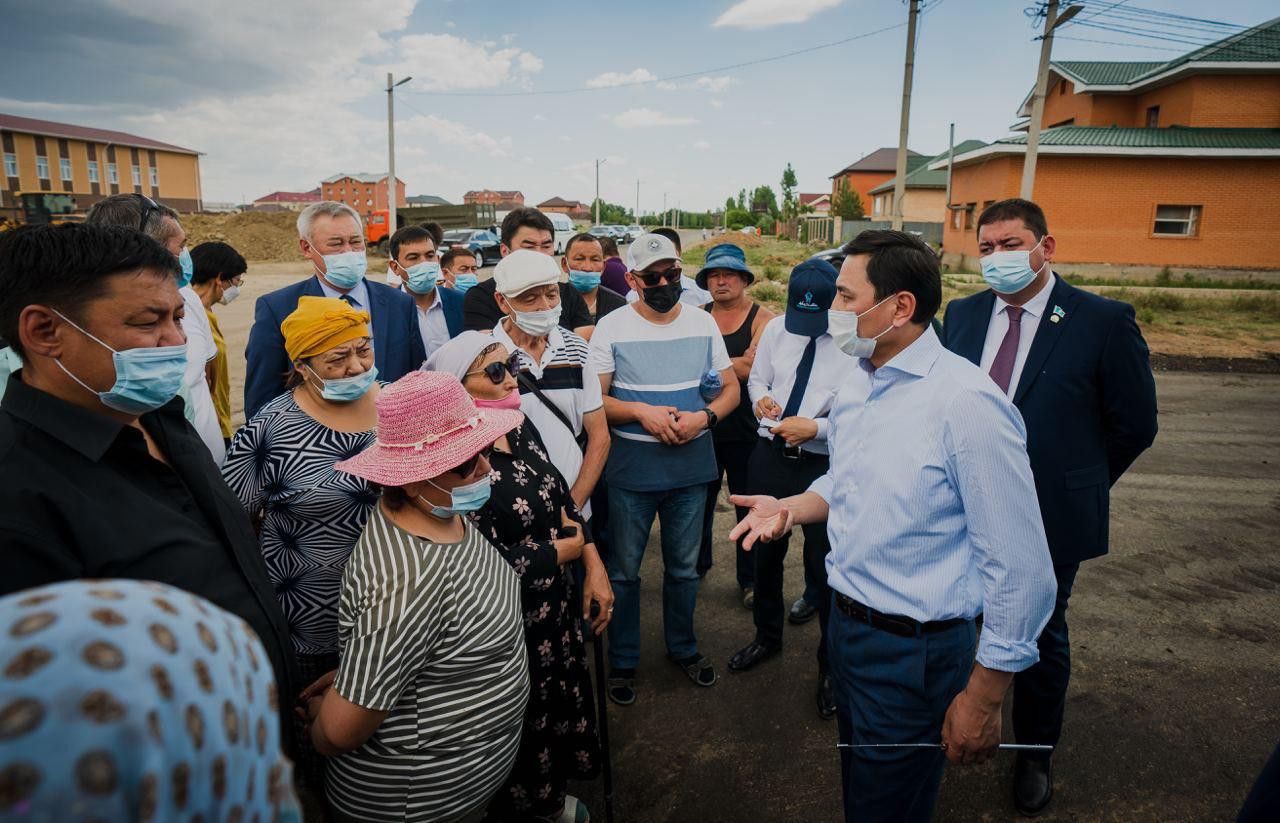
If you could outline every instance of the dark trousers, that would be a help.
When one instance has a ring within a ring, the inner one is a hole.
[[[723,480],[726,477],[730,494],[749,494],[748,463],[753,447],[751,442],[730,441],[714,443],[718,470],[717,478],[707,485],[707,501],[704,516],[701,545],[697,567],[698,574],[703,575],[713,566],[713,524],[716,504]],[[736,544],[736,569],[737,583],[740,589],[750,588],[755,585],[755,560],[751,553],[743,550],[740,538]],[[737,520],[741,520],[749,513],[747,508],[735,507]]]
[[[1066,614],[1068,602],[1079,566],[1074,564],[1055,564],[1054,569],[1058,586],[1055,607],[1050,618],[1038,640],[1039,660],[1036,664],[1016,674],[1013,683],[1012,722],[1016,742],[1057,745],[1061,735],[1070,671],[1070,652]],[[1037,755],[1047,760],[1049,755]]]
[[[843,744],[908,743],[938,743],[946,711],[954,698],[967,684],[976,648],[976,627],[972,621],[918,637],[903,637],[872,627],[831,606],[829,635],[831,672],[836,700],[839,742]],[[867,823],[871,821],[900,821],[925,823],[931,819],[945,764],[945,756],[940,749],[885,748],[852,749],[840,748],[845,822]]]
[[[754,547],[756,570],[755,602],[753,611],[757,642],[774,647],[782,646],[784,620],[787,607],[783,592],[784,562],[791,539],[789,534],[776,541],[756,543]],[[781,498],[802,493],[818,478],[827,472],[829,461],[828,457],[802,452],[799,458],[788,457],[770,441],[760,438],[751,455],[749,466],[752,493],[766,494]],[[830,605],[825,563],[830,546],[826,525],[824,521],[802,527],[804,538],[804,563],[806,584],[817,587],[820,637],[817,653],[819,672],[825,674],[828,668],[826,635]]]
[[[590,498],[591,502],[592,514],[589,523],[592,538],[602,562],[607,562],[609,554],[609,500],[608,489],[603,472],[596,485]]]

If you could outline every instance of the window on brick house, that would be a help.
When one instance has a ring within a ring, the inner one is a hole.
[[[70,158],[60,158],[60,176],[61,180],[66,181],[72,180],[72,166]]]
[[[132,184],[135,186],[142,186],[141,168],[137,165],[133,165],[131,168],[132,176]]]
[[[107,167],[108,173],[108,181],[112,184],[118,184],[118,168],[116,163],[108,163]]]
[[[953,206],[951,208],[951,225],[954,230],[960,230],[963,228],[964,216],[964,211],[961,207]]]
[[[1156,105],[1147,108],[1146,113],[1146,128],[1158,128],[1159,124],[1159,118],[1160,106]]]
[[[88,178],[90,183],[100,183],[100,178],[99,166],[98,162],[94,161],[88,164]]]
[[[19,175],[17,158],[15,153],[4,153],[4,163],[5,175],[9,177],[16,177]]]
[[[36,163],[37,177],[40,179],[45,180],[49,179],[49,166],[47,157],[41,156],[36,156]]]
[[[1162,236],[1191,237],[1198,236],[1198,226],[1200,221],[1201,205],[1157,205],[1153,229],[1153,234]]]
[[[155,167],[149,167],[149,181],[152,188],[158,188],[159,184],[158,179],[158,169]]]
[[[972,230],[974,226],[976,203],[967,203],[964,209],[964,230]]]

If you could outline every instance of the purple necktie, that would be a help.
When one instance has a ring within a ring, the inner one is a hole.
[[[1020,307],[1006,306],[1005,311],[1008,317],[1008,327],[998,349],[989,373],[1001,390],[1007,394],[1018,351],[1021,329],[1021,316],[1024,310]]]

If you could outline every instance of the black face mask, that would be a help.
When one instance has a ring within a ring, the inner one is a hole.
[[[660,314],[664,314],[672,310],[677,304],[684,287],[678,278],[675,282],[658,286],[646,287],[641,292],[641,298],[647,306]]]

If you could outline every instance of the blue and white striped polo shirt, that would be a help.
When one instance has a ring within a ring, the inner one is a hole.
[[[591,339],[590,365],[597,374],[613,374],[609,395],[624,401],[676,407],[682,411],[696,411],[706,406],[699,392],[700,379],[709,370],[721,371],[731,365],[721,334],[709,313],[681,306],[675,319],[665,324],[651,323],[632,306],[612,312],[599,320]],[[712,437],[705,431],[689,443],[677,446],[664,445],[645,431],[638,422],[611,426],[612,444],[606,470],[608,484],[633,491],[660,491],[708,482],[716,478],[716,465]]]

